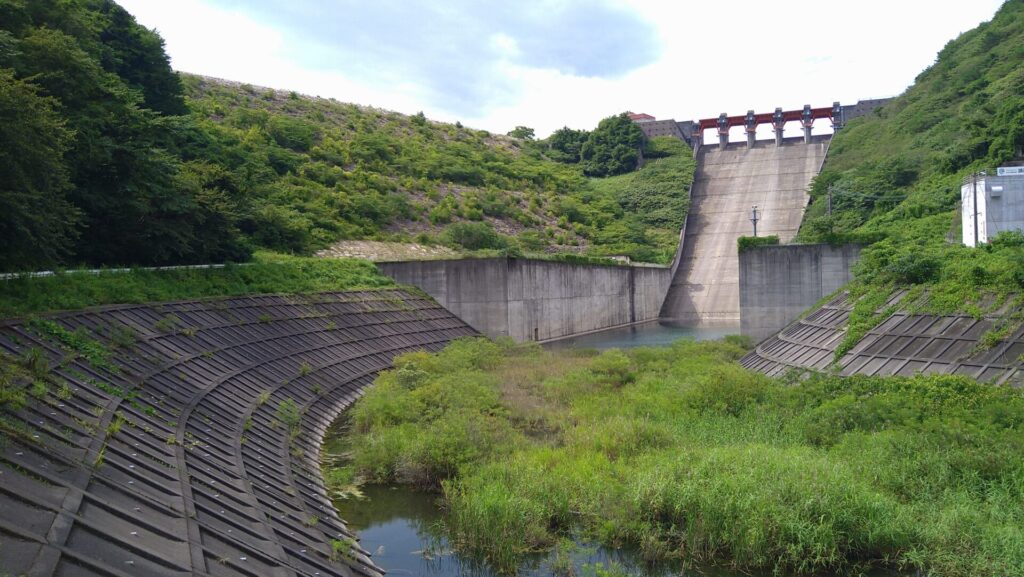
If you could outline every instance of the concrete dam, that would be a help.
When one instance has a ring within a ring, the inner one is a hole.
[[[812,136],[806,144],[804,138],[784,139],[778,145],[773,141],[727,144],[719,148],[700,147],[697,152],[698,165],[691,191],[691,202],[673,278],[660,313],[661,320],[688,326],[740,326],[739,260],[737,254],[737,238],[753,234],[752,211],[756,205],[758,216],[757,231],[759,236],[778,235],[780,242],[786,243],[796,235],[808,200],[808,187],[824,161],[831,135]]]
[[[782,244],[796,236],[809,199],[808,190],[813,178],[821,171],[832,135],[813,135],[815,120],[828,120],[834,130],[839,130],[850,120],[867,114],[888,100],[861,101],[852,106],[810,107],[733,116],[726,115],[694,121],[657,120],[646,114],[629,114],[648,138],[669,135],[693,145],[698,166],[689,192],[690,205],[672,266],[594,266],[523,259],[395,262],[379,264],[381,271],[398,282],[415,285],[478,330],[491,337],[509,336],[517,340],[553,340],[625,325],[658,320],[668,324],[691,327],[713,326],[741,328],[740,270],[737,239],[755,233],[750,218],[756,206],[759,236],[777,235]],[[826,269],[847,275],[855,257],[847,255],[837,258],[818,247],[801,256],[810,267],[826,264]],[[832,282],[810,282],[812,274],[802,281],[800,298],[786,300],[786,315],[796,307],[813,305]],[[780,329],[786,323],[775,315],[770,322],[758,324],[754,333]],[[704,146],[704,131],[717,128],[718,147]],[[800,123],[802,137],[783,138],[788,123]],[[756,140],[757,129],[762,126],[772,126],[774,140]],[[744,128],[745,142],[729,143],[730,129]],[[749,305],[764,308],[775,301],[755,298]],[[773,285],[777,279],[754,277],[751,282]]]
[[[808,201],[808,187],[822,166],[832,135],[805,137],[720,145],[715,148],[697,146],[697,167],[690,193],[690,209],[680,237],[680,245],[671,267],[644,265],[623,266],[591,265],[506,258],[392,262],[378,263],[379,270],[399,283],[417,286],[475,329],[491,337],[509,336],[518,341],[548,341],[616,327],[657,320],[683,326],[715,326],[740,328],[740,272],[737,238],[754,233],[750,219],[752,207],[758,206],[758,235],[778,235],[782,243],[796,236]],[[817,294],[803,306],[810,306],[823,295]]]

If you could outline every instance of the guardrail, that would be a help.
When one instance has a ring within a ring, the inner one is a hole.
[[[135,271],[154,271],[200,269],[217,269],[229,266],[248,266],[253,263],[228,263],[223,264],[179,265],[175,266],[153,267],[102,268],[98,269],[76,269],[53,271],[32,271],[8,273],[0,273],[0,280],[10,280],[20,278],[40,278],[68,274],[88,274],[97,275],[107,273],[127,273]]]

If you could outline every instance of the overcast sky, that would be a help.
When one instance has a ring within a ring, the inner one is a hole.
[[[541,137],[562,126],[592,129],[601,118],[627,110],[680,120],[757,111],[827,105],[900,94],[934,58],[946,42],[992,17],[1002,0],[845,0],[707,1],[605,0],[117,0],[143,24],[162,33],[175,69],[411,113],[423,110],[428,117],[504,133],[517,125],[533,126]]]

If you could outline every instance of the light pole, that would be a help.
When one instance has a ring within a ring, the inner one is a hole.
[[[752,209],[750,221],[752,222],[753,226],[753,236],[757,238],[757,232],[758,212],[758,208],[755,204]]]

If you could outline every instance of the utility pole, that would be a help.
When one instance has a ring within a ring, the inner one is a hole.
[[[755,204],[752,208],[752,215],[750,220],[753,224],[753,236],[757,238],[757,232],[758,212],[758,208]]]
[[[832,199],[833,185],[829,184],[827,191],[827,215],[830,216],[832,215]]]

